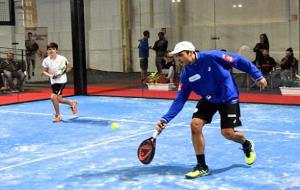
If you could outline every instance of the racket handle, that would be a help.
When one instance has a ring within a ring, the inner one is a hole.
[[[155,140],[156,139],[158,135],[158,131],[156,130],[155,130],[152,136]]]

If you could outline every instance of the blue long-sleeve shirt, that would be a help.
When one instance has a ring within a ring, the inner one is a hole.
[[[238,101],[239,91],[238,93],[238,88],[230,72],[230,68],[234,67],[249,74],[257,81],[263,78],[262,73],[248,60],[242,56],[233,53],[216,50],[196,52],[196,58],[195,63],[186,65],[181,73],[180,78],[178,90],[176,97],[168,111],[161,119],[167,123],[173,119],[182,109],[190,94],[193,91],[200,96],[210,102],[219,104],[220,103],[233,103]]]

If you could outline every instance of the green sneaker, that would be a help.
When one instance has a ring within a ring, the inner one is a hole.
[[[248,147],[244,148],[243,149],[245,156],[245,162],[249,165],[253,164],[255,162],[256,158],[256,153],[254,149],[254,143],[251,139],[250,142],[249,140],[250,144]]]
[[[189,171],[186,175],[185,173],[185,178],[188,179],[193,179],[199,177],[206,176],[210,175],[210,172],[207,166],[206,167],[202,167],[198,165],[192,169],[194,170],[190,172]]]

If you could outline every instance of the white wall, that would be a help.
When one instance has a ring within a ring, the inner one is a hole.
[[[267,33],[270,41],[271,55],[278,60],[284,55],[284,50],[289,47],[293,47],[298,57],[299,43],[299,25],[298,0],[223,0],[182,0],[177,4],[172,3],[172,0],[130,0],[129,10],[130,10],[131,39],[132,45],[132,58],[134,71],[140,71],[138,59],[138,39],[141,39],[143,30],[149,30],[151,34],[149,41],[152,46],[157,38],[157,34],[162,27],[167,28],[167,38],[169,42],[169,49],[172,49],[178,37],[182,40],[191,40],[199,50],[218,48],[236,52],[243,44],[253,48],[258,39],[259,33]],[[113,71],[123,71],[122,58],[120,20],[120,0],[85,0],[86,45],[87,57],[89,68]],[[71,27],[70,8],[70,0],[37,0],[38,25],[42,27],[48,27],[49,35],[49,41],[56,41],[59,45],[60,53],[65,55],[72,61]],[[12,29],[8,26],[0,26],[0,46],[11,46],[12,39],[11,34]],[[25,36],[19,27],[16,32],[15,38],[23,44]],[[150,52],[149,67],[150,71],[155,71],[154,60],[155,56],[153,51]],[[216,41],[210,39],[215,32],[220,39]],[[242,4],[243,8],[233,8],[234,4]],[[298,20],[292,20],[292,15],[297,15]],[[151,10],[151,1],[154,8]]]

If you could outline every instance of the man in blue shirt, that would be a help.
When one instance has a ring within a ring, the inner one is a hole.
[[[261,72],[247,59],[239,55],[233,53],[216,50],[196,52],[193,44],[186,41],[176,44],[174,50],[170,54],[176,56],[179,62],[185,65],[181,73],[177,96],[168,111],[158,122],[155,129],[160,133],[163,128],[180,112],[192,91],[202,97],[196,107],[191,123],[192,141],[197,159],[197,165],[193,170],[185,175],[188,179],[209,175],[210,173],[205,161],[204,149],[205,145],[204,137],[202,131],[204,125],[210,123],[214,114],[218,111],[221,118],[221,132],[224,137],[235,142],[242,144],[243,150],[245,154],[245,162],[249,165],[253,164],[256,158],[256,154],[254,150],[254,144],[251,140],[247,140],[241,132],[235,130],[235,127],[241,126],[239,100],[238,102],[239,94],[237,86],[230,72],[230,68],[234,67],[251,75],[257,82],[262,90],[268,85]]]
[[[139,48],[140,65],[141,71],[141,81],[144,85],[146,83],[147,75],[148,64],[149,50],[150,47],[149,46],[148,40],[150,36],[150,32],[146,30],[146,31],[143,32],[143,37],[140,41],[138,48]]]

